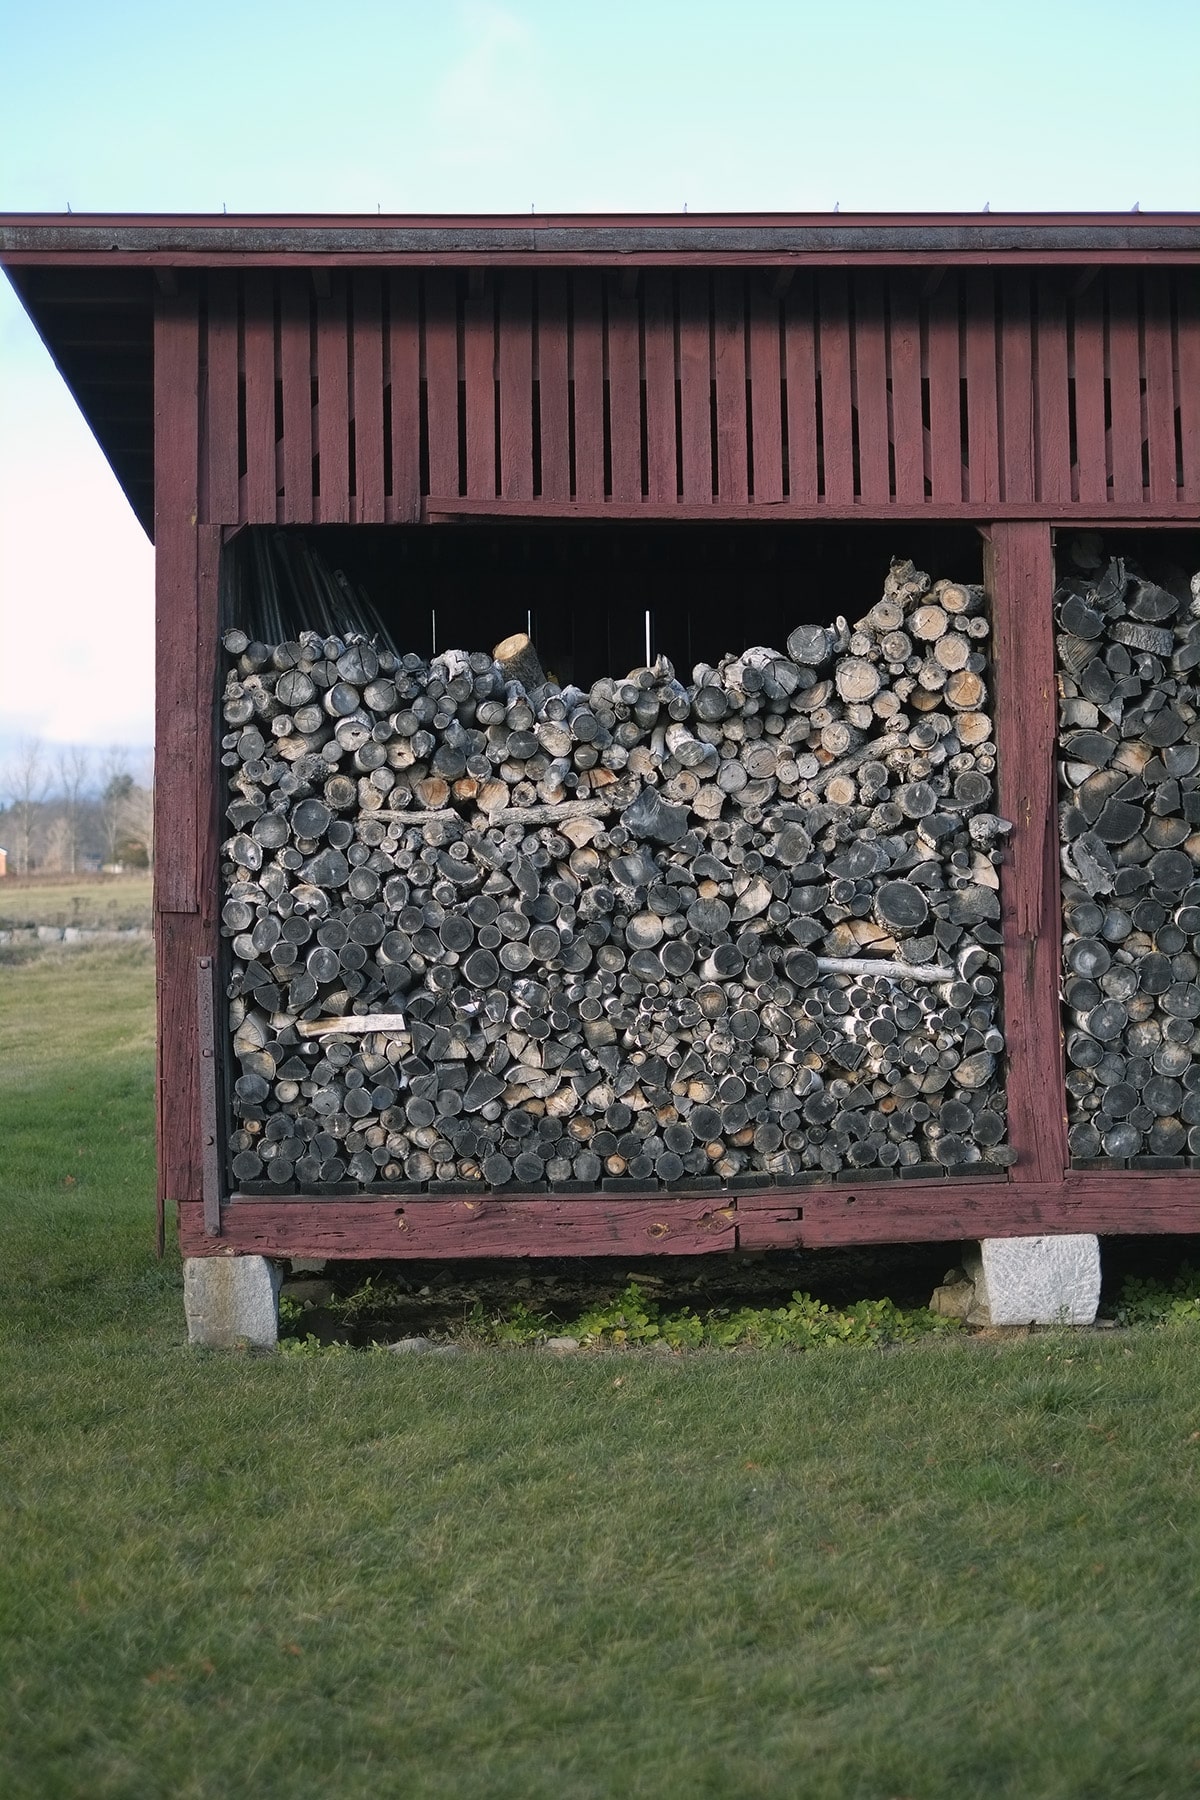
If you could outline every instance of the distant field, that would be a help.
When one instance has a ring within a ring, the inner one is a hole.
[[[17,879],[10,877],[0,880],[0,930],[40,925],[112,929],[150,926],[152,878],[149,872],[116,876],[83,876]]]

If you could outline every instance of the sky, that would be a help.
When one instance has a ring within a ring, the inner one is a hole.
[[[173,0],[56,1],[0,0],[0,211],[343,212],[833,211],[1176,210],[1200,207],[1200,111],[1195,102],[1200,10],[1194,0],[1009,0],[990,5],[964,0],[857,0],[854,5],[656,0],[375,3],[251,0],[184,6]],[[153,552],[11,290],[0,278],[0,762],[23,740],[143,748],[151,742],[153,707]]]

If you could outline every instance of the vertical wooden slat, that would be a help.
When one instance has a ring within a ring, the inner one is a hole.
[[[306,274],[284,270],[280,277],[280,360],[283,409],[283,522],[288,523],[309,523],[313,517],[313,471],[312,342],[309,280]]]
[[[354,515],[358,523],[382,523],[384,519],[384,444],[382,306],[381,277],[376,270],[358,270],[353,276],[353,388],[355,499]]]
[[[1200,504],[1200,293],[1193,272],[1185,271],[1176,277],[1176,354],[1177,358],[1181,479],[1180,499],[1187,504]]]
[[[573,273],[571,293],[571,388],[574,430],[575,498],[581,502],[599,503],[605,498],[604,441],[603,314],[599,274],[588,270]]]
[[[784,303],[784,330],[788,451],[788,496],[793,504],[815,505],[819,497],[816,388],[815,301],[812,275],[800,272],[788,290]]]
[[[872,270],[857,274],[854,281],[854,368],[853,389],[858,427],[858,490],[863,502],[877,507],[889,504],[891,494],[888,419],[886,320],[881,276]]]
[[[1113,503],[1140,506],[1143,492],[1142,413],[1140,378],[1140,340],[1137,290],[1133,270],[1113,269],[1108,271],[1109,316],[1108,351],[1111,409],[1110,459]]]
[[[824,501],[830,505],[848,505],[854,501],[853,430],[851,392],[849,296],[846,273],[838,269],[822,271],[818,278],[817,324]]]
[[[207,377],[204,426],[207,472],[207,502],[205,516],[214,522],[233,524],[239,522],[238,448],[239,380],[239,304],[237,276],[230,270],[217,270],[207,275]]]
[[[1175,390],[1168,275],[1165,270],[1151,268],[1143,272],[1145,366],[1146,390],[1143,403],[1149,465],[1149,499],[1152,505],[1174,505],[1178,498],[1175,426]]]
[[[1097,281],[1082,295],[1077,298],[1074,310],[1073,356],[1077,475],[1075,497],[1084,504],[1105,505],[1108,499],[1106,433],[1105,428],[1105,377],[1103,291]]]
[[[429,491],[432,497],[455,497],[461,492],[459,453],[459,376],[456,278],[451,273],[437,269],[424,277],[424,370],[428,440],[428,469]]]
[[[500,492],[507,500],[530,500],[533,496],[532,418],[533,414],[532,372],[532,295],[530,275],[522,271],[506,271],[502,278],[499,314],[499,340]]]
[[[251,523],[276,523],[276,464],[274,302],[272,276],[266,271],[248,270],[244,277],[243,355],[245,376],[246,460],[244,518]]]
[[[349,522],[349,346],[345,277],[340,270],[330,274],[328,293],[317,298],[317,430],[320,494],[318,515],[322,524]]]
[[[180,276],[176,295],[158,295],[154,341],[156,608],[158,661],[155,740],[158,760],[155,800],[158,852],[155,868],[155,905],[159,911],[194,912],[198,909],[196,544],[199,456],[199,319],[196,281]]]
[[[631,504],[642,499],[640,334],[637,296],[622,291],[622,278],[614,275],[606,278],[607,308],[607,348],[612,500]]]
[[[1067,1163],[1065,1104],[1059,989],[1061,922],[1057,850],[1057,813],[1054,800],[1056,681],[1052,604],[1054,579],[1050,527],[1045,523],[993,523],[985,557],[985,576],[993,607],[996,659],[995,699],[1000,809],[1015,824],[1001,889],[1004,942],[1004,1000],[1009,1138],[1017,1153],[1016,1176],[1041,1181],[1060,1180]]]
[[[537,368],[541,498],[547,501],[568,502],[571,495],[567,278],[561,270],[543,271],[538,277]]]
[[[749,358],[753,499],[759,503],[781,502],[784,496],[783,470],[782,381],[780,303],[768,284],[770,277],[751,277],[749,288]]]
[[[964,277],[965,366],[967,389],[967,483],[969,499],[991,504],[1000,498],[1000,468],[998,446],[1000,428],[997,386],[997,332],[995,283],[990,270],[969,270]]]
[[[718,271],[714,278],[714,327],[713,350],[716,401],[717,493],[720,502],[742,504],[749,499],[749,448],[746,389],[746,310],[744,277],[740,271]]]
[[[646,415],[647,475],[648,497],[653,503],[674,505],[678,498],[676,443],[675,331],[673,279],[669,274],[651,271],[644,277],[644,344]]]
[[[895,495],[897,503],[907,505],[918,504],[926,499],[920,324],[917,289],[911,277],[902,274],[889,279],[889,353],[892,387],[892,430],[895,473]]]
[[[1037,310],[1034,377],[1035,456],[1034,461],[1035,497],[1043,503],[1070,502],[1072,495],[1072,463],[1070,433],[1070,399],[1066,305],[1059,281],[1043,273],[1039,278],[1036,293]]]
[[[929,466],[933,502],[957,503],[964,499],[961,426],[960,343],[960,322],[957,274],[949,271],[927,304],[927,363],[930,425]]]
[[[420,326],[416,275],[404,270],[389,274],[389,334],[388,379],[390,391],[391,483],[390,518],[398,523],[416,522],[420,518],[421,496],[420,439]]]
[[[679,276],[679,394],[682,500],[695,504],[711,503],[713,496],[712,427],[712,362],[710,277],[704,273],[689,270]]]
[[[483,273],[469,284],[463,319],[463,366],[465,397],[466,492],[469,497],[494,499],[498,491],[496,457],[496,296],[491,276]]]
[[[1028,275],[1021,271],[1005,271],[1001,279],[1000,372],[1000,497],[1010,502],[1034,499],[1034,443],[1033,348]],[[972,478],[972,495],[976,488]]]

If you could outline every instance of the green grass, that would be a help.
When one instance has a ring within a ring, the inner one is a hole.
[[[1200,1791],[1200,1662],[1194,1650],[1200,1588],[1200,1334],[1187,1326],[1001,1342],[939,1340],[896,1351],[595,1353],[558,1360],[529,1349],[481,1351],[452,1360],[353,1353],[307,1357],[204,1356],[184,1347],[177,1262],[153,1262],[148,964],[87,951],[0,974],[0,1422],[0,1792],[50,1798],[485,1797],[507,1800],[776,1796],[839,1800],[989,1796],[1173,1799]]]
[[[149,927],[151,914],[152,877],[148,872],[117,876],[82,876],[41,880],[9,877],[0,882],[0,929],[38,925],[117,929],[134,926]]]

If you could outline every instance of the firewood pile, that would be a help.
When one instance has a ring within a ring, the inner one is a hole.
[[[1170,1167],[1200,1150],[1200,574],[1158,586],[1119,558],[1104,560],[1085,539],[1075,554],[1091,567],[1064,580],[1057,591],[1061,854],[1064,877],[1064,975],[1069,1141],[1073,1161]]]
[[[241,1191],[336,1191],[356,1187],[639,1188],[981,1171],[1007,1164],[1000,1008],[998,869],[1007,824],[993,810],[994,755],[986,678],[988,626],[982,591],[893,563],[882,597],[856,625],[797,626],[784,652],[758,646],[679,680],[666,659],[582,691],[548,679],[527,636],[506,639],[493,653],[448,651],[425,661],[364,640],[313,634],[269,645],[229,631],[222,748],[231,786],[223,869],[233,1052],[231,1174]]]

